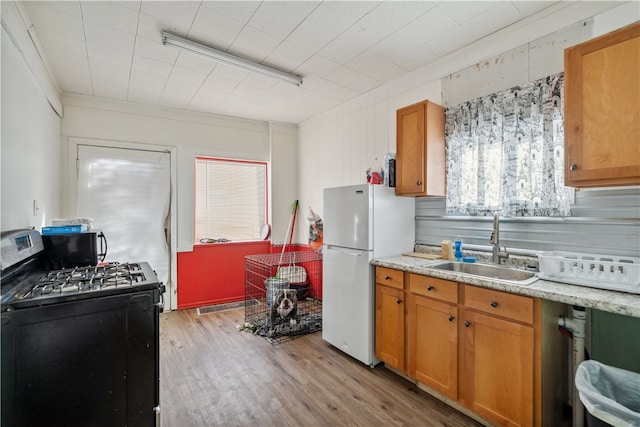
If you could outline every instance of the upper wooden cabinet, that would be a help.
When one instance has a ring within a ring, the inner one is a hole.
[[[640,77],[640,22],[564,50],[565,86],[565,185],[579,187],[630,185],[640,184]]]
[[[443,107],[427,100],[401,109],[397,110],[396,170],[396,194],[402,196],[445,196],[445,149],[444,126],[444,111]]]

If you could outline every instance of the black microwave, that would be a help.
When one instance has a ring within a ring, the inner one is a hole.
[[[96,265],[100,262],[104,261],[107,251],[107,243],[105,235],[100,231],[91,231],[91,232],[60,234],[52,234],[42,235],[44,246],[45,255],[44,259],[47,269],[53,270],[86,266]]]

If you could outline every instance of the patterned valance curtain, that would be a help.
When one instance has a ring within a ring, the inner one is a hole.
[[[564,187],[563,73],[552,76],[460,104],[446,109],[447,188],[446,205],[447,213],[477,215],[488,215],[497,210],[504,216],[570,216],[570,205],[569,188]]]

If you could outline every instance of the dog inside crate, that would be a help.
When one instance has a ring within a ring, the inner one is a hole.
[[[293,329],[297,324],[297,307],[298,303],[297,292],[295,289],[278,289],[275,294],[270,311],[269,328],[268,336],[271,337],[276,333],[276,326],[281,325],[286,326],[287,321]],[[288,330],[280,332],[284,335]]]

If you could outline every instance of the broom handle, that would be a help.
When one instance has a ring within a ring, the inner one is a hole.
[[[298,204],[296,199],[293,215],[292,225],[291,228],[291,232],[289,236],[289,245],[291,245],[294,232],[297,215],[297,210]]]
[[[278,266],[278,270],[275,277],[279,277],[279,269],[282,262],[287,243],[287,238],[289,235],[289,230],[292,226],[295,214],[298,204],[298,200],[295,200],[292,206],[292,214],[287,230],[287,234],[285,235],[285,239],[283,243],[283,246]]]

